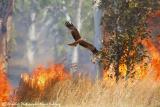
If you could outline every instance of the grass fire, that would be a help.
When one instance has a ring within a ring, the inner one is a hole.
[[[4,66],[1,60],[0,63],[1,61],[0,66],[0,104],[4,102],[5,102],[9,101],[10,97],[11,90],[11,86],[9,82],[5,71]]]
[[[63,65],[59,64],[60,65],[56,64],[58,65],[53,65],[48,68],[46,68],[42,66],[39,67],[34,70],[31,75],[25,73],[21,75],[21,78],[22,82],[32,88],[38,88],[40,90],[44,90],[45,86],[46,88],[48,84],[49,85],[52,80],[53,83],[53,81],[57,82],[55,81],[61,81],[67,79],[69,79],[70,75],[68,74],[67,73],[65,70]]]

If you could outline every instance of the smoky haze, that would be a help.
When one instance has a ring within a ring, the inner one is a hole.
[[[12,43],[13,47],[14,47],[10,53],[11,58],[9,61],[8,74],[11,81],[15,87],[19,82],[20,74],[26,72],[31,73],[33,69],[39,65],[43,65],[47,66],[48,64],[55,63],[64,63],[67,69],[70,70],[72,57],[73,48],[65,45],[70,42],[73,42],[73,38],[70,35],[67,28],[64,26],[65,20],[70,20],[76,23],[74,17],[76,13],[76,10],[72,10],[73,6],[78,4],[73,0],[63,0],[59,1],[55,0],[48,0],[45,2],[42,0],[28,0],[30,1],[22,0],[16,0],[13,18],[14,29],[13,34],[13,39],[14,43]],[[92,43],[94,34],[93,21],[92,3],[84,0],[81,8],[81,33],[86,40]],[[81,72],[88,72],[93,75],[95,75],[94,68],[94,64],[91,63],[91,52],[81,47],[77,50],[79,54],[78,69]]]

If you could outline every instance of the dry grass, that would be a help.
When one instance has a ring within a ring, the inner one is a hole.
[[[98,81],[94,82],[94,83],[89,80],[85,78],[79,78],[75,80],[68,80],[57,82],[52,82],[49,86],[48,85],[42,93],[42,91],[38,91],[38,89],[25,86],[25,84],[21,83],[21,86],[17,92],[17,95],[19,95],[19,102],[33,102],[31,103],[40,102],[46,102],[44,103],[51,102],[49,103],[54,102],[62,105],[60,106],[63,107],[160,107],[160,84],[150,79],[146,79],[138,81],[138,80],[131,83],[123,80],[119,81],[119,83],[115,83],[111,81]]]

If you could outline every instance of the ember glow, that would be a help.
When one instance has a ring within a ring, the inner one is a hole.
[[[145,61],[144,61],[140,63],[135,65],[134,67],[135,77],[137,79],[144,79],[148,72],[148,68],[150,67],[145,66]]]
[[[38,67],[34,70],[33,71],[31,75],[30,75],[26,73],[22,74],[21,77],[22,81],[29,86],[33,88],[36,88],[40,90],[44,90],[46,86],[50,84],[50,82],[54,81],[58,81],[65,80],[70,78],[70,76],[65,70],[63,65],[61,64],[54,64],[56,65],[52,65],[47,68],[43,66],[40,66]]]
[[[126,64],[122,63],[124,64],[120,64],[119,69],[119,73],[120,71],[121,76],[125,77],[127,73],[127,68]]]
[[[5,73],[4,67],[2,63],[0,65],[0,102],[8,102],[9,101],[10,91],[11,93],[11,88]]]

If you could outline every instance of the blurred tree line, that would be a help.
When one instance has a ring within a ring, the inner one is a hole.
[[[81,28],[79,29],[82,36],[84,38],[91,42],[94,34],[93,27],[93,6],[92,1],[78,0],[23,0],[15,0],[14,7],[13,12],[14,10],[13,19],[14,29],[12,38],[13,38],[11,45],[13,49],[11,53],[10,67],[9,67],[11,71],[28,71],[28,67],[30,72],[34,66],[41,64],[46,65],[50,62],[59,63],[63,63],[64,60],[68,68],[72,62],[74,51],[73,47],[66,46],[66,44],[74,40],[68,31],[68,30],[64,25],[65,21],[68,20],[78,27],[78,23],[80,23]],[[90,63],[89,59],[90,53],[86,50],[80,47],[77,53],[79,53],[78,57],[85,56],[81,58],[80,57],[78,62],[82,62],[86,63]],[[88,54],[83,54],[86,52]],[[81,7],[80,5],[81,2]],[[78,15],[79,12],[79,17]]]
[[[76,17],[74,16],[74,12],[77,12],[73,9],[72,3],[74,3],[74,0],[60,0],[62,1],[54,0],[29,0],[31,1],[25,0],[16,0],[15,3],[14,13],[15,26],[19,26],[23,25],[23,27],[16,27],[19,28],[19,32],[17,30],[17,33],[23,33],[25,34],[17,34],[23,36],[17,36],[17,39],[23,39],[24,43],[26,43],[30,49],[27,50],[28,54],[32,51],[33,51],[33,53],[46,49],[45,43],[39,45],[38,42],[41,42],[52,43],[52,44],[48,46],[49,50],[46,51],[53,51],[55,52],[53,56],[56,58],[58,58],[62,56],[63,51],[66,51],[64,47],[64,42],[71,39],[71,37],[69,37],[69,32],[67,35],[66,33],[66,29],[64,29],[64,23],[68,17],[75,23]],[[82,19],[82,23],[86,23],[82,26],[84,27],[82,30],[82,35],[86,33],[88,33],[88,35],[93,35],[93,32],[87,32],[92,29],[90,28],[91,22],[92,21],[88,20],[91,16],[88,12],[92,12],[89,9],[89,2],[84,2],[82,9],[83,7],[89,11],[85,11],[82,12],[83,16],[87,16]],[[91,36],[86,36],[88,40],[89,38],[90,40]],[[39,47],[35,48],[37,47],[33,45],[38,45]],[[26,32],[27,33],[29,34],[27,36]],[[49,46],[53,46],[51,47],[49,47]]]

